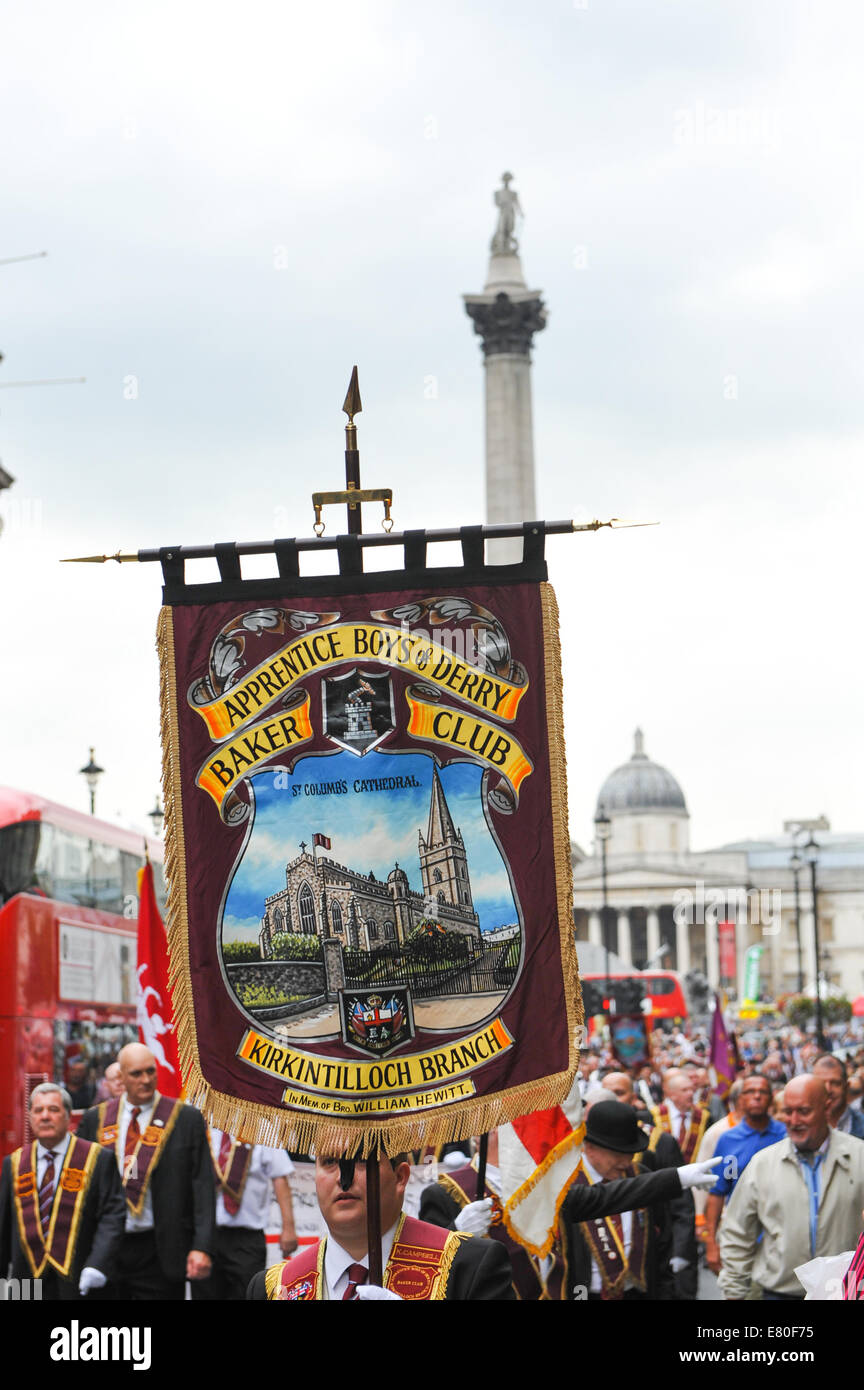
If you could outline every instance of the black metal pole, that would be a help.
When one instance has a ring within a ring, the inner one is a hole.
[[[801,932],[799,869],[792,870],[794,875],[795,909],[796,941],[798,968],[798,990],[799,994],[803,993],[804,987],[804,977],[803,954]]]
[[[484,1133],[479,1139],[478,1156],[477,1181],[476,1200],[481,1200],[485,1197],[486,1177],[486,1172],[488,1153],[488,1133]]]
[[[606,838],[602,838],[601,843],[602,904],[603,930],[603,937],[605,956],[606,996],[609,1011],[611,1014],[611,989],[608,911],[607,865]]]
[[[816,1031],[817,1041],[821,1051],[825,1049],[825,1043],[821,999],[820,972],[820,953],[816,867],[815,857],[810,859],[815,959],[816,1019]]]
[[[379,1151],[376,1146],[367,1157],[365,1166],[366,1176],[367,1227],[369,1272],[369,1283],[379,1286],[383,1286],[383,1274],[381,1240],[380,1177],[379,1168]]]

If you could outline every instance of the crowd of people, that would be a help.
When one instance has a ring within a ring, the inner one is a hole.
[[[467,1142],[441,1158],[436,1181],[425,1185],[418,1218],[402,1209],[412,1168],[424,1155],[401,1154],[378,1160],[382,1234],[381,1269],[371,1278],[366,1199],[367,1164],[340,1155],[316,1157],[316,1190],[327,1237],[298,1250],[290,1182],[293,1162],[284,1150],[251,1145],[206,1125],[196,1107],[158,1095],[156,1059],[144,1045],[128,1044],[108,1067],[73,1133],[74,1094],[58,1083],[44,1082],[31,1093],[31,1142],[4,1159],[0,1181],[0,1276],[41,1279],[43,1299],[184,1300],[209,1300],[410,1299],[568,1301],[696,1300],[702,1270],[716,1275],[725,1300],[803,1300],[802,1267],[826,1260],[844,1298],[864,1297],[864,1048],[854,1036],[834,1051],[821,1050],[812,1038],[791,1029],[744,1037],[736,1076],[725,1096],[709,1068],[708,1039],[674,1030],[652,1034],[651,1062],[628,1070],[599,1035],[582,1053],[576,1085],[585,1127],[578,1172],[553,1214],[552,1247],[540,1256],[515,1239],[506,1220],[497,1133],[489,1134],[482,1164]],[[274,1197],[280,1214],[280,1259],[268,1269],[265,1234]],[[78,1099],[86,1081],[76,1075]]]

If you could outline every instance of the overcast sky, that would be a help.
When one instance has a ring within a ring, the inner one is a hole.
[[[571,832],[587,847],[599,783],[631,751],[634,726],[644,727],[647,752],[681,780],[697,848],[780,831],[783,819],[825,813],[836,830],[862,829],[860,541],[862,350],[862,9],[850,0],[570,0],[401,3],[69,4],[37,2],[5,12],[0,69],[3,210],[0,259],[46,249],[48,258],[0,267],[0,382],[86,375],[86,385],[0,390],[0,460],[17,482],[1,499],[0,578],[5,658],[0,697],[4,781],[85,808],[84,764],[91,744],[105,769],[97,810],[144,826],[160,780],[155,626],[161,583],[155,566],[60,567],[59,557],[153,545],[310,534],[312,489],[341,486],[344,417],[339,413],[352,363],[358,362],[364,409],[359,421],[364,484],[393,486],[396,527],[474,523],[483,519],[483,364],[460,294],[482,289],[501,170],[512,169],[526,216],[519,233],[527,281],[545,294],[549,327],[535,339],[533,382],[539,514],[659,519],[659,528],[550,540],[550,569],[562,610]]]

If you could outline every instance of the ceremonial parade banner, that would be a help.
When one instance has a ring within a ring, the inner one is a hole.
[[[186,1094],[217,1127],[249,1141],[363,1153],[379,1142],[389,1153],[482,1132],[529,1111],[558,1104],[571,1089],[581,1020],[573,927],[557,607],[542,555],[542,527],[535,525],[533,550],[519,566],[486,566],[473,527],[463,535],[463,568],[427,569],[422,533],[407,533],[406,570],[365,574],[356,538],[339,539],[340,575],[300,578],[290,542],[278,542],[279,580],[243,580],[235,555],[219,553],[221,582],[194,586],[167,552],[159,629],[171,981]]]

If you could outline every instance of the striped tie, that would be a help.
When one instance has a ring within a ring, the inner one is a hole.
[[[358,1285],[365,1284],[368,1280],[368,1269],[360,1263],[353,1263],[348,1268],[349,1281],[342,1299],[342,1301],[349,1301],[357,1299],[357,1291]]]
[[[137,1177],[137,1169],[136,1152],[141,1136],[137,1118],[141,1112],[139,1106],[132,1109],[131,1117],[126,1136],[124,1157],[123,1180],[124,1184],[131,1178]]]
[[[43,1232],[47,1236],[53,1202],[55,1186],[55,1155],[49,1151],[48,1158],[39,1191],[39,1198],[40,1220]]]

